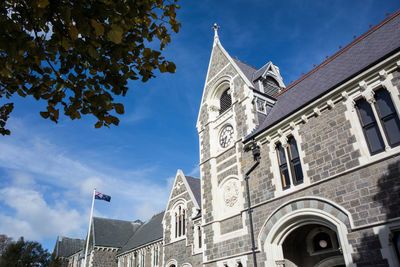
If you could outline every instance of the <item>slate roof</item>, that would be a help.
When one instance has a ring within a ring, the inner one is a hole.
[[[55,256],[58,257],[68,257],[83,249],[85,240],[83,239],[78,239],[60,236],[58,236],[54,250]]]
[[[117,248],[121,248],[138,229],[142,224],[139,220],[134,222],[120,220],[110,219],[105,218],[93,217],[93,229],[95,246],[112,247]]]
[[[187,181],[191,189],[196,200],[198,205],[201,207],[201,188],[200,179],[185,175]]]
[[[400,10],[351,43],[306,75],[301,78],[293,84],[282,91],[275,96],[277,101],[264,121],[246,138],[245,142],[282,120],[304,106],[365,70],[383,59],[400,50]]]
[[[162,220],[164,215],[164,211],[160,213],[155,215],[146,223],[141,226],[135,233],[126,243],[117,254],[120,255],[131,250],[150,243],[163,238],[163,229]]]
[[[264,66],[257,70],[255,67],[251,66],[237,58],[232,58],[236,64],[248,79],[252,84],[256,91],[263,94],[265,96],[267,96],[273,99],[274,99],[271,95],[263,93],[263,91],[260,87],[258,82],[256,82],[262,75],[266,70],[266,69],[270,67],[273,63],[270,61],[264,65]]]

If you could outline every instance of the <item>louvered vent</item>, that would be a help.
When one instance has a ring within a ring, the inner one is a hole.
[[[280,88],[277,82],[273,79],[269,77],[267,77],[263,82],[264,89],[264,93],[268,95],[273,96],[277,93],[279,92]]]
[[[221,114],[227,110],[228,109],[229,109],[232,103],[231,97],[228,93],[229,88],[226,90],[225,90],[221,96],[220,101],[220,107],[219,114]]]

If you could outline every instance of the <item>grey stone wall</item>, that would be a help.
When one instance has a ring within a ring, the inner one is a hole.
[[[193,256],[192,246],[194,242],[194,224],[191,218],[191,212],[194,207],[194,204],[185,186],[182,186],[179,190],[173,189],[172,196],[180,195],[177,199],[171,198],[165,214],[164,221],[164,225],[168,227],[164,227],[164,249],[163,247],[164,255],[164,265],[166,265],[169,261],[173,259],[177,261],[179,266],[185,263],[189,263],[193,266],[201,266],[202,256],[200,254]],[[175,241],[171,240],[171,234],[173,234],[175,225],[171,225],[172,219],[169,212],[173,207],[178,199],[185,199],[187,208],[186,212],[187,216],[185,221],[186,225],[185,226],[185,237],[183,240]]]
[[[388,266],[380,251],[381,247],[378,237],[368,225],[374,223],[384,223],[389,219],[400,216],[400,209],[396,208],[400,205],[400,156],[396,155],[365,166],[360,166],[359,159],[360,155],[359,151],[354,149],[353,144],[356,140],[350,130],[350,124],[344,115],[345,106],[338,102],[333,109],[323,111],[321,115],[310,119],[306,124],[300,126],[299,132],[302,142],[297,144],[306,155],[303,159],[309,168],[306,174],[310,179],[311,185],[305,189],[299,190],[276,199],[274,195],[275,188],[272,184],[273,175],[271,171],[271,165],[276,159],[269,159],[269,144],[264,144],[261,148],[261,164],[250,176],[251,204],[255,206],[253,216],[256,238],[262,226],[275,209],[292,199],[303,197],[320,197],[331,201],[339,205],[348,211],[356,229],[352,229],[348,222],[348,239],[354,250],[353,261],[359,266]],[[249,169],[253,162],[251,153],[244,153],[242,162],[245,166],[242,171]],[[262,252],[256,256],[261,267],[266,255]],[[277,185],[281,186],[279,178]],[[248,266],[252,266],[251,260]]]
[[[240,229],[243,227],[242,224],[242,216],[241,214],[225,220],[220,223],[221,233],[222,234],[224,234],[232,232]]]
[[[359,151],[354,149],[353,144],[356,140],[355,136],[350,133],[351,125],[345,116],[346,106],[342,103],[338,103],[333,109],[322,112],[320,116],[310,118],[309,122],[300,126],[299,133],[302,137],[301,148],[305,153],[304,162],[309,168],[307,174],[312,183],[332,176],[359,165],[358,159],[360,155]]]
[[[117,251],[116,249],[110,249],[104,248],[106,249],[100,248],[95,248],[94,251],[93,259],[92,264],[93,267],[117,267],[118,265],[116,261],[116,257]]]

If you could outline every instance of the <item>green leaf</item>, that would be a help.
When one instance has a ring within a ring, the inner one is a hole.
[[[38,6],[40,8],[44,8],[48,6],[49,4],[49,0],[42,0],[38,1],[37,7]]]
[[[94,28],[96,36],[98,37],[104,34],[104,28],[102,24],[97,22],[96,20],[92,19],[90,21],[91,26]]]
[[[117,44],[120,44],[122,39],[123,29],[118,25],[114,25],[116,24],[112,25],[111,29],[108,33],[107,35],[109,39],[113,42]]]
[[[98,121],[95,125],[95,128],[101,128],[103,126],[103,122],[102,121]]]
[[[47,119],[50,115],[50,113],[48,112],[40,112],[40,114],[43,118]]]
[[[114,106],[116,113],[120,114],[124,114],[124,106],[122,104],[118,103],[117,103],[115,104],[114,105]]]

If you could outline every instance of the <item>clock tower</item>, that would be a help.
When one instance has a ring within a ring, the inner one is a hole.
[[[249,233],[246,224],[247,214],[243,211],[245,207],[245,191],[244,178],[241,166],[243,147],[242,141],[245,136],[249,135],[258,124],[261,116],[257,106],[261,107],[264,112],[273,104],[274,99],[261,92],[257,93],[256,87],[259,83],[254,83],[252,76],[256,69],[230,56],[220,43],[217,31],[219,27],[214,25],[215,36],[198,117],[197,128],[199,134],[200,152],[200,166],[202,197],[202,223],[204,232],[205,248],[204,259],[205,263],[210,260],[207,255],[213,255],[221,242],[230,240],[234,242]],[[223,262],[217,265],[224,266]],[[277,82],[277,88],[280,88]]]

